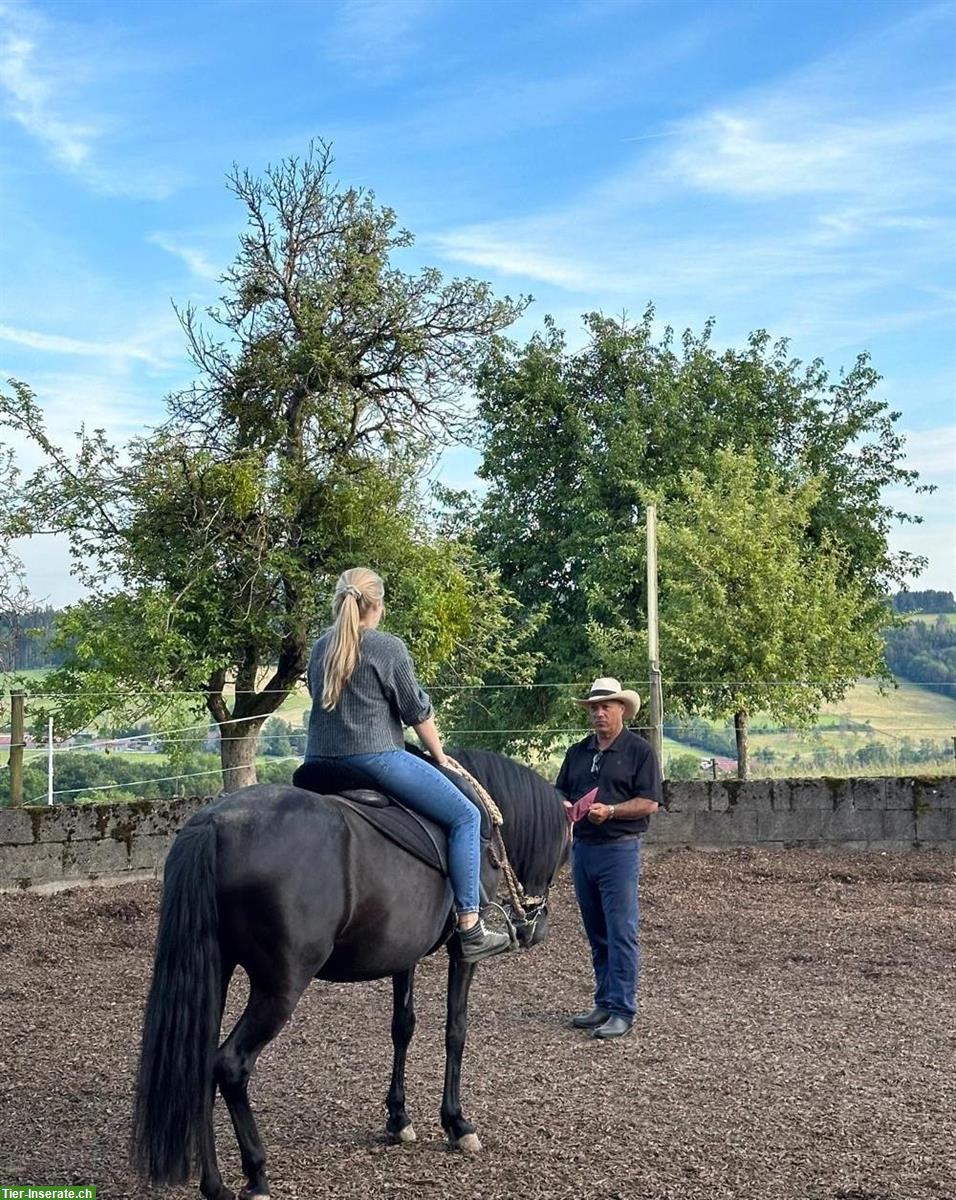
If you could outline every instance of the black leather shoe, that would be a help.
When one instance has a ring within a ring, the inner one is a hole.
[[[606,1010],[600,1007],[594,1007],[590,1012],[573,1016],[570,1020],[570,1024],[573,1028],[584,1029],[594,1029],[603,1024],[608,1020],[610,1013]]]
[[[593,1030],[592,1037],[603,1040],[624,1036],[630,1031],[632,1022],[620,1015],[610,1015],[606,1021]]]

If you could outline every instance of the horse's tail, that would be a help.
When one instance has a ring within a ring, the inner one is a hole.
[[[214,1064],[222,1012],[216,881],[216,829],[212,818],[204,815],[187,823],[178,834],[167,859],[153,976],[146,1008],[136,1089],[130,1157],[142,1177],[153,1183],[185,1183],[197,1158],[205,1123],[211,1119]]]

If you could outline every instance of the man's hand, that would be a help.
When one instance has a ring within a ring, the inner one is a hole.
[[[612,810],[611,806],[599,803],[594,803],[588,811],[587,816],[588,820],[596,824],[602,824],[612,816]]]

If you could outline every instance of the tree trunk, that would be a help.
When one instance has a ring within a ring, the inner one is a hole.
[[[739,780],[748,780],[750,776],[748,729],[748,711],[741,709],[734,714],[738,769],[737,774]]]
[[[284,638],[274,673],[258,693],[255,688],[260,668],[252,653],[240,665],[236,673],[234,705],[230,713],[223,692],[227,676],[225,668],[219,668],[211,674],[207,691],[207,706],[219,726],[221,742],[220,749],[224,792],[233,792],[257,782],[255,763],[259,732],[266,719],[280,708],[305,669],[309,649],[304,629],[296,629]]]
[[[227,793],[236,791],[244,787],[254,785],[257,781],[255,761],[259,733],[265,717],[238,722],[226,720],[220,723],[222,777],[223,781],[223,791]]]

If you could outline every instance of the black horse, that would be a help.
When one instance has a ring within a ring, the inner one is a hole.
[[[282,1029],[311,980],[360,981],[393,976],[393,1071],[387,1097],[386,1136],[400,1142],[416,1138],[405,1105],[405,1057],[414,1030],[413,981],[417,962],[447,942],[449,949],[445,1079],[440,1121],[452,1146],[480,1149],[474,1125],[463,1117],[459,1097],[460,1071],[467,1024],[467,997],[475,966],[464,963],[455,949],[451,893],[445,877],[394,844],[359,815],[330,797],[288,786],[254,786],[228,796],[193,816],[181,829],[167,859],[153,977],[145,1014],[131,1152],[142,1177],[154,1183],[184,1183],[198,1164],[201,1193],[210,1200],[235,1200],[218,1169],[212,1115],[216,1087],[222,1093],[236,1132],[246,1181],[241,1200],[268,1195],[265,1154],[246,1092],[258,1054]],[[559,793],[533,772],[510,759],[486,752],[455,751],[457,759],[495,797],[504,818],[502,830],[509,860],[527,895],[544,896],[567,851],[567,822]],[[245,1011],[220,1047],[219,1034],[229,981],[238,965],[247,972],[251,988]],[[526,946],[542,940],[548,931],[546,902],[521,929]],[[499,865],[486,854],[481,877],[486,894],[494,895]]]

